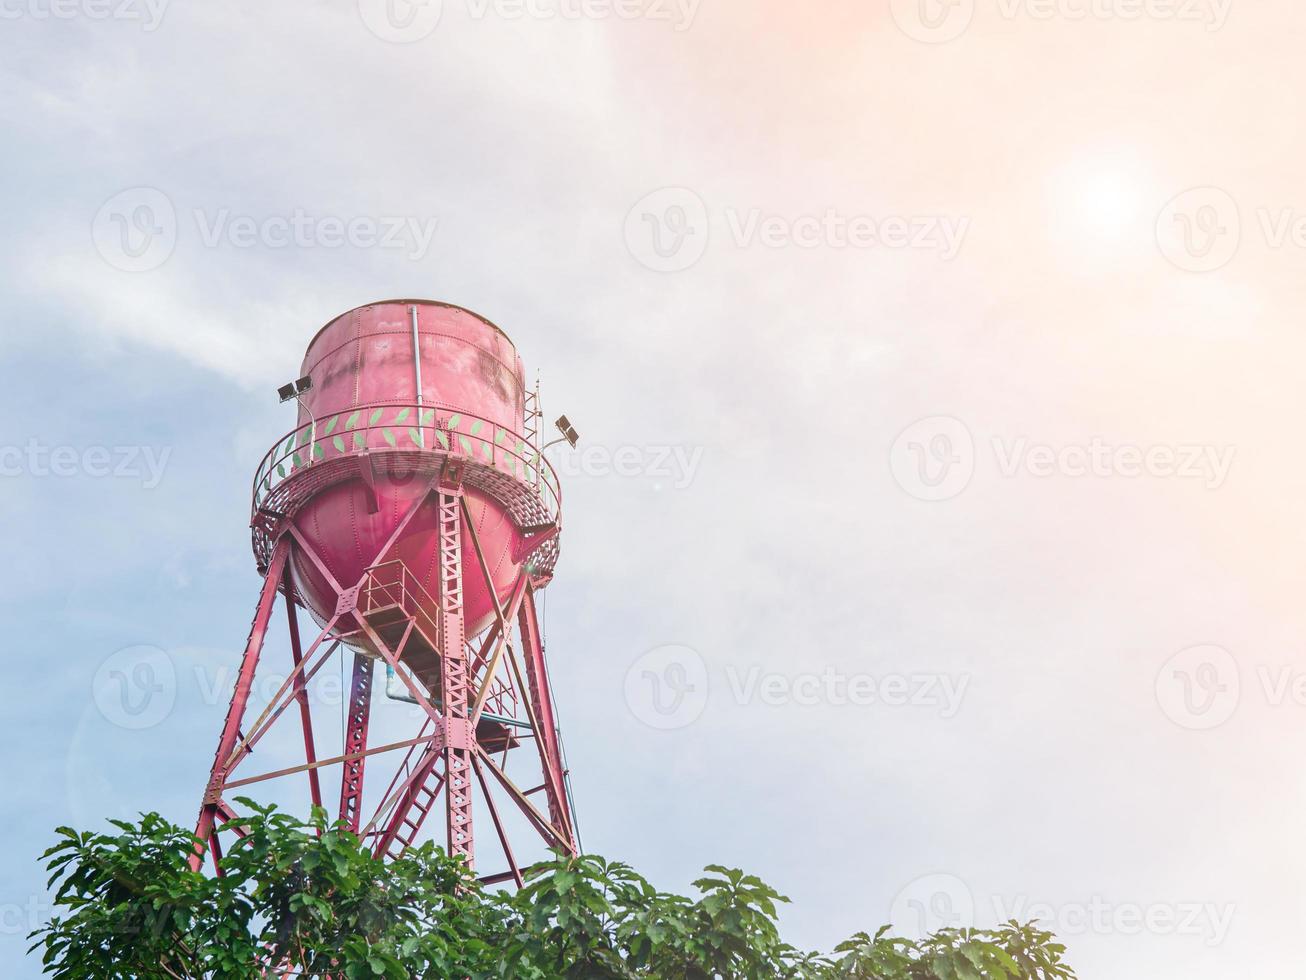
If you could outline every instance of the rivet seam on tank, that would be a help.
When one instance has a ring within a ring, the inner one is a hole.
[[[494,359],[506,372],[518,387],[525,391],[525,381],[513,367],[505,363],[496,353],[457,335],[423,329],[421,335],[427,337],[443,337],[463,344],[481,352]],[[351,343],[356,343],[361,349],[362,341],[370,337],[399,332],[401,331],[377,331],[379,332],[358,335],[350,340],[322,353],[312,364],[305,363],[305,373],[311,373],[324,361]],[[359,397],[356,390],[355,400]]]

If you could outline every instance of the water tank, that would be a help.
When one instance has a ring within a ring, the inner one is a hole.
[[[428,300],[391,300],[360,307],[332,319],[310,342],[300,371],[312,384],[302,395],[298,425],[267,454],[256,475],[254,493],[254,550],[261,567],[267,566],[277,522],[291,521],[317,558],[296,547],[291,558],[294,589],[322,624],[337,612],[337,592],[329,579],[348,589],[381,561],[399,560],[421,588],[412,590],[433,617],[438,589],[438,510],[430,499],[400,531],[404,519],[445,467],[456,463],[462,473],[464,496],[494,591],[504,603],[524,567],[532,573],[538,588],[548,583],[558,555],[558,538],[541,533],[561,520],[557,478],[538,452],[536,407],[526,388],[522,362],[511,339],[489,320],[461,307]],[[494,603],[467,527],[462,538],[464,616],[469,637],[484,628],[494,617]],[[350,644],[367,651],[367,641],[358,633]],[[347,634],[353,625],[347,616],[337,625]]]

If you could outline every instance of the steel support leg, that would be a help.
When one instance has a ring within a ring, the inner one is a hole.
[[[309,698],[307,692],[307,684],[300,669],[303,659],[301,640],[293,592],[287,580],[287,586],[283,591],[287,614],[288,626],[293,661],[296,671],[294,690],[300,709],[305,748],[306,761],[311,767],[317,761]],[[311,799],[314,807],[322,807],[322,800],[319,773],[315,767],[308,769]]]
[[[202,865],[205,851],[215,828],[223,786],[226,779],[228,762],[236,746],[274,604],[285,570],[288,552],[288,540],[282,537],[275,547],[264,582],[259,602],[243,655],[241,668],[218,746],[199,817],[195,834],[199,842],[190,862],[192,869],[198,871]]]
[[[550,821],[556,827],[566,831],[572,842],[572,851],[576,850],[575,833],[571,825],[571,816],[556,720],[534,600],[534,590],[529,588],[518,613],[519,633],[533,713],[539,729],[536,733],[545,774],[545,785]]]
[[[371,702],[371,693],[375,666],[371,658],[355,653],[344,755],[366,751]],[[339,817],[354,834],[359,832],[366,757],[360,754],[343,764]]]
[[[456,471],[441,483],[438,496],[440,553],[440,656],[443,710],[445,725],[445,762],[448,850],[451,856],[463,855],[469,867],[474,866],[474,840],[472,814],[472,753],[474,749],[474,734],[468,720],[470,673],[466,652],[463,595],[461,472]]]

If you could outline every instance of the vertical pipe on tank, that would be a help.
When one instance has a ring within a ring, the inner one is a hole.
[[[416,304],[410,306],[411,327],[415,374],[417,417],[418,446],[424,449],[424,433],[422,427],[422,409],[423,405],[422,384],[421,361],[418,324],[418,312]]]
[[[304,406],[310,417],[310,445],[308,457],[310,466],[314,462],[317,443],[316,441],[317,429],[315,415],[309,407],[305,404]],[[299,403],[304,404],[302,397]]]

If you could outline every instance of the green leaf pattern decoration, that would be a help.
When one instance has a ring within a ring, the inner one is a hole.
[[[277,480],[283,480],[305,466],[307,461],[324,460],[330,455],[346,455],[364,450],[380,441],[391,448],[400,449],[395,430],[402,429],[413,447],[454,451],[483,461],[516,479],[538,484],[542,477],[556,496],[556,489],[542,467],[540,456],[511,430],[456,412],[441,426],[434,408],[395,407],[388,423],[383,420],[392,411],[383,406],[369,409],[365,407],[333,415],[319,425],[317,435],[320,441],[314,443],[312,423],[299,428],[274,450],[268,473],[260,473],[260,486],[270,491],[274,469]],[[379,440],[369,435],[379,431]]]

